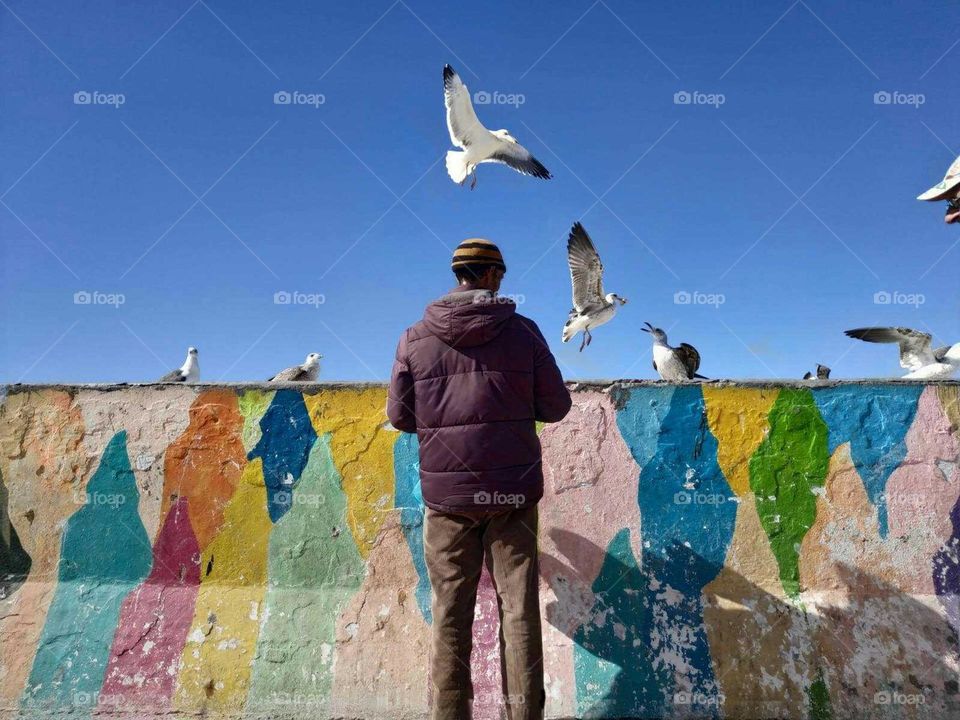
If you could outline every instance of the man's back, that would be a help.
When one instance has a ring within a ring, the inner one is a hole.
[[[419,434],[422,488],[425,503],[434,509],[448,512],[501,509],[505,506],[524,507],[537,503],[543,492],[540,448],[534,422],[561,420],[570,408],[570,397],[544,338],[534,322],[516,313],[515,304],[490,292],[466,286],[428,305],[423,319],[405,332],[399,343],[388,404],[388,415],[395,428]]]

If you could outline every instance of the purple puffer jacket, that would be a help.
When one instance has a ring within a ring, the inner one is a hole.
[[[547,344],[535,322],[516,313],[516,306],[510,300],[468,287],[459,288],[427,306],[423,319],[405,332],[399,342],[388,395],[387,412],[390,421],[398,430],[418,434],[422,493],[425,505],[442,512],[493,511],[533,505],[543,496],[541,451],[534,421],[556,422],[564,418],[571,406],[571,398]]]

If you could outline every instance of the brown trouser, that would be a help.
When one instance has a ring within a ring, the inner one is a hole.
[[[432,608],[433,620],[431,662],[433,693],[432,720],[469,720],[473,695],[470,666],[475,602],[482,565],[485,561],[496,590],[500,623],[500,648],[502,687],[509,720],[540,720],[543,716],[544,695],[537,545],[537,507],[533,506],[489,514],[448,514],[426,508],[424,528],[425,558],[433,593]]]

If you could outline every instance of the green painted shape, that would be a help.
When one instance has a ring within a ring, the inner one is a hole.
[[[247,712],[286,709],[307,714],[322,713],[329,698],[333,676],[332,667],[336,644],[335,637],[336,621],[344,606],[361,587],[365,574],[365,565],[346,522],[348,505],[330,449],[330,433],[316,439],[292,499],[292,507],[277,521],[270,536],[267,592],[264,599],[265,615],[258,641],[247,704]]]
[[[125,430],[115,435],[105,449],[98,468],[87,485],[85,495],[78,498],[83,504],[67,521],[62,538],[57,587],[38,643],[36,655],[21,703],[23,708],[50,708],[88,710],[95,704],[103,679],[123,600],[148,574],[152,566],[152,551],[149,538],[138,513],[139,494],[127,452]]]
[[[810,687],[808,692],[809,702],[809,720],[833,720],[833,715],[829,692],[821,671],[818,671],[818,678]]]
[[[779,568],[782,585],[789,596],[796,597],[799,593],[799,546],[814,521],[816,513],[816,496],[812,489],[824,486],[829,464],[828,431],[809,390],[783,388],[768,415],[770,431],[749,461],[750,485],[756,496],[756,503],[762,526],[768,536]]]
[[[260,420],[267,410],[275,394],[275,391],[248,390],[238,396],[238,409],[244,420],[241,438],[245,449],[249,453],[261,439],[262,433],[260,426]]]

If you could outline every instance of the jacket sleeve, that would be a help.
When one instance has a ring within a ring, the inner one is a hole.
[[[529,325],[534,338],[534,390],[535,416],[538,421],[547,422],[558,422],[566,416],[572,405],[570,393],[565,385],[560,371],[545,339],[536,324],[531,321]]]
[[[407,352],[407,336],[405,332],[398,344],[388,392],[387,407],[387,415],[390,422],[395,428],[403,432],[415,433],[417,429],[415,410],[414,387],[414,381],[409,366]]]

